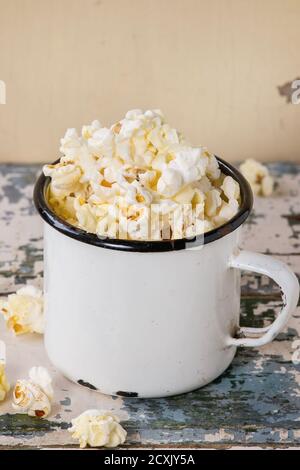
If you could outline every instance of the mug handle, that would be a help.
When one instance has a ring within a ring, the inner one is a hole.
[[[238,255],[232,257],[229,263],[230,267],[249,271],[266,275],[273,279],[280,287],[283,299],[283,307],[277,317],[272,324],[264,328],[260,328],[240,327],[237,333],[243,337],[237,338],[229,338],[228,342],[228,346],[258,347],[266,344],[272,341],[284,327],[292,314],[295,310],[299,299],[299,284],[297,278],[287,265],[280,261],[269,256],[248,251],[240,251]],[[252,338],[247,336],[256,336],[260,336]]]

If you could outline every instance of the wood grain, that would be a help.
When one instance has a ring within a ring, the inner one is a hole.
[[[274,342],[259,349],[240,349],[229,369],[218,379],[204,388],[188,394],[164,399],[147,400],[111,398],[73,384],[67,380],[49,363],[44,351],[42,338],[32,335],[13,338],[0,320],[0,335],[7,343],[8,369],[11,382],[23,376],[30,367],[38,363],[47,366],[54,378],[55,403],[52,415],[48,420],[42,421],[13,413],[9,399],[0,404],[0,448],[9,448],[17,446],[41,448],[48,447],[75,446],[75,444],[67,430],[73,417],[86,409],[99,407],[115,410],[126,420],[125,425],[128,431],[127,447],[200,447],[229,448],[241,446],[274,447],[300,447],[300,364],[294,362],[300,334],[300,306],[286,328]],[[41,166],[0,165],[0,295],[6,295],[27,282],[41,286],[43,273],[42,252],[42,224],[32,205],[32,187]],[[275,194],[269,199],[256,198],[252,216],[244,227],[242,245],[248,249],[271,254],[289,264],[296,273],[300,276],[300,165],[276,163],[268,165],[277,182]],[[278,288],[268,278],[245,274],[242,279],[241,325],[264,326],[273,320],[280,308],[281,302]]]

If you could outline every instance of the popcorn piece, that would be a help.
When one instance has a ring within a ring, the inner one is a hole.
[[[233,199],[234,200],[238,200],[240,194],[240,190],[239,185],[232,177],[228,176],[226,176],[223,181],[221,188],[228,199],[229,200]]]
[[[72,420],[72,427],[67,430],[72,433],[72,437],[79,440],[80,446],[82,448],[86,447],[87,445],[91,447],[116,447],[119,445],[124,443],[127,435],[127,433],[119,423],[120,419],[112,413],[105,410],[87,410],[76,418]]]
[[[192,201],[195,194],[195,189],[189,186],[187,186],[187,187],[180,191],[174,198],[175,201],[181,204],[188,204]]]
[[[217,180],[220,177],[221,173],[220,168],[219,170],[218,162],[214,155],[213,155],[206,151],[206,155],[208,156],[208,163],[207,167],[206,172],[207,177],[213,180]]]
[[[205,207],[205,214],[211,217],[215,216],[217,212],[217,209],[221,206],[222,202],[222,200],[219,192],[217,189],[213,189],[206,194]]]
[[[128,111],[125,116],[126,119],[130,120],[134,120],[142,116],[143,115],[143,111],[140,109],[135,109]]]
[[[75,165],[71,163],[67,164],[59,163],[55,165],[45,165],[43,169],[45,176],[51,176],[51,189],[52,193],[59,197],[63,197],[68,196],[72,193],[77,192],[80,188],[79,181],[81,176],[81,172],[80,168]]]
[[[88,143],[89,149],[91,149],[93,154],[110,158],[112,158],[113,149],[114,143],[114,134],[112,130],[104,127],[99,129],[93,134],[92,138],[88,139]]]
[[[160,194],[167,197],[171,197],[175,195],[180,189],[182,185],[182,177],[180,173],[174,169],[168,168],[163,171],[162,175],[158,181],[157,184],[157,189]]]
[[[153,128],[148,135],[148,138],[151,144],[160,151],[164,151],[170,147],[174,144],[179,144],[179,137],[177,131],[166,124],[162,125],[164,126],[158,127],[158,126]]]
[[[60,144],[61,142],[60,150],[65,156],[72,160],[74,158],[79,155],[82,143],[77,133],[76,129],[72,128],[71,128],[66,131],[65,136],[61,139]]]
[[[125,201],[129,204],[136,204],[141,203],[145,205],[145,206],[149,206],[152,201],[152,197],[150,192],[144,188],[143,187],[139,182],[135,180],[130,184],[125,181],[122,183],[122,187],[124,190]]]
[[[169,167],[176,169],[182,175],[182,179],[185,184],[191,183],[199,180],[205,173],[208,163],[208,159],[206,155],[202,155],[201,148],[183,147],[178,150],[174,152],[174,160],[170,162]]]
[[[157,225],[160,234],[169,232],[172,238],[197,230],[202,233],[228,221],[239,209],[239,185],[231,177],[222,175],[216,158],[203,147],[194,147],[187,143],[178,131],[165,122],[165,118],[160,110],[148,110],[134,109],[126,113],[125,117],[108,128],[102,127],[98,120],[87,126],[83,126],[80,137],[74,129],[69,129],[61,140],[60,150],[63,154],[58,164],[44,166],[44,173],[51,178],[48,196],[49,203],[58,216],[72,224],[90,233],[96,233],[100,236],[118,237],[122,239],[126,227],[126,238],[144,240],[158,231],[151,228],[145,229],[145,216],[127,215],[127,219],[108,216],[107,206],[119,208],[120,198],[126,206],[142,206],[149,211],[154,203],[164,207],[166,200],[177,212],[186,204],[191,204],[192,211],[190,223],[183,222],[184,217],[176,216],[176,224],[172,227],[164,213],[158,214]],[[266,179],[263,186],[265,194],[270,191],[271,181]],[[197,221],[197,204],[202,218]]]
[[[5,371],[6,359],[6,347],[4,342],[0,340],[0,402],[4,400],[6,396],[6,395],[10,389],[10,386],[7,380]]]
[[[6,395],[10,389],[10,386],[7,380],[5,370],[5,364],[0,363],[0,402],[4,400],[6,396]]]
[[[218,225],[220,225],[228,220],[232,219],[237,212],[238,210],[238,201],[234,199],[230,199],[229,202],[227,202],[223,201],[221,206],[217,214],[214,218],[214,222]]]
[[[274,180],[270,175],[267,167],[253,159],[248,159],[240,165],[240,170],[243,175],[248,181],[254,193],[254,194],[264,196],[266,197],[271,195],[273,191],[274,187]]]
[[[261,191],[262,195],[266,197],[271,196],[272,192],[273,194],[274,185],[274,181],[272,177],[268,174],[262,179],[261,184]]]
[[[50,401],[46,394],[43,393],[39,386],[30,381],[24,380],[18,380],[15,386],[13,393],[13,403],[12,405],[15,410],[21,413],[26,413],[30,416],[41,418],[46,418],[50,414],[51,410],[51,406]]]
[[[138,177],[141,184],[143,186],[146,188],[147,188],[151,189],[153,186],[157,176],[157,172],[152,170],[148,170],[144,172],[139,174]]]
[[[29,371],[29,377],[32,382],[38,385],[47,396],[52,401],[54,394],[52,386],[52,379],[47,369],[41,366],[33,366]]]
[[[28,286],[19,289],[15,294],[9,295],[6,301],[0,301],[0,311],[6,320],[7,326],[13,330],[16,335],[27,333],[36,333],[43,334],[44,330],[43,299],[42,292],[33,286]]]
[[[30,416],[41,418],[45,418],[51,413],[51,402],[53,398],[52,380],[47,370],[42,367],[32,367],[29,372],[29,380],[18,380],[13,391],[13,402],[12,404],[13,408],[21,413],[26,413]]]
[[[87,140],[93,136],[95,132],[101,128],[101,123],[97,120],[93,120],[95,121],[92,121],[91,125],[85,125],[82,127],[82,131],[81,133],[83,138]]]
[[[95,233],[96,231],[97,223],[96,208],[87,203],[82,203],[82,199],[78,198],[74,201],[74,205],[78,222],[78,226],[83,229],[90,233]]]

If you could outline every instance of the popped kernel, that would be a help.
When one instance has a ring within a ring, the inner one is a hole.
[[[40,366],[31,368],[29,372],[29,379],[20,379],[17,381],[13,391],[13,401],[12,405],[15,410],[21,413],[27,414],[30,416],[41,418],[45,418],[51,413],[51,402],[53,398],[52,380],[47,370],[43,367]]]
[[[212,189],[206,194],[205,205],[205,214],[210,217],[214,217],[217,213],[218,208],[221,206],[222,202],[221,196],[219,191],[216,189]]]
[[[28,333],[35,333],[44,334],[43,294],[40,290],[33,286],[28,285],[17,290],[15,294],[10,294],[5,301],[0,300],[0,311],[3,315],[6,321],[7,327],[13,331],[17,335]]]
[[[243,175],[249,183],[254,193],[254,194],[267,197],[273,193],[274,187],[274,181],[272,177],[269,173],[268,168],[259,162],[253,159],[248,159],[240,165],[240,170]]]
[[[230,176],[226,176],[223,181],[221,188],[228,199],[229,200],[238,200],[239,196],[240,196],[240,188],[238,183],[231,177]]]
[[[10,386],[7,379],[6,374],[5,368],[6,364],[6,347],[5,343],[1,340],[0,341],[0,402],[4,400],[5,399],[7,394],[10,389]]]
[[[88,410],[72,420],[72,427],[67,430],[72,433],[72,437],[78,440],[81,448],[88,446],[93,447],[116,447],[119,445],[124,443],[127,435],[127,433],[120,424],[120,419],[111,412],[104,410]]]

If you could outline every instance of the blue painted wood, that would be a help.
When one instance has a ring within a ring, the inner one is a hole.
[[[213,383],[192,393],[166,399],[144,400],[123,398],[123,409],[130,416],[126,426],[128,433],[127,445],[149,446],[153,445],[188,446],[257,445],[261,446],[300,445],[300,365],[294,360],[300,333],[300,309],[298,309],[288,326],[273,343],[258,350],[250,349],[241,349],[228,370]],[[43,275],[42,256],[42,227],[32,205],[32,187],[41,165],[0,165],[0,285],[0,296],[14,291],[16,287]],[[247,247],[257,239],[256,245],[250,249],[272,253],[288,263],[300,275],[300,244],[299,240],[300,226],[300,165],[289,163],[274,163],[269,165],[270,170],[277,180],[277,187],[274,198],[268,201],[257,200],[253,215],[245,228],[245,243]],[[280,307],[280,291],[272,282],[258,276],[244,274],[242,285],[241,323],[245,325],[264,326],[273,319]],[[42,440],[43,446],[55,445],[56,441],[52,436],[67,432],[68,423],[55,416],[41,425],[37,420],[4,413],[0,418],[0,446],[4,445],[4,437],[9,436],[16,439],[16,445],[20,445],[20,438],[26,435],[26,445],[30,446],[30,438],[36,435],[44,436]],[[279,216],[273,227],[264,224],[268,214],[267,210]],[[274,230],[278,231],[278,237],[270,238]],[[60,437],[57,441],[61,446],[64,438]],[[289,187],[285,193],[286,181]],[[94,394],[87,390],[85,394]]]

